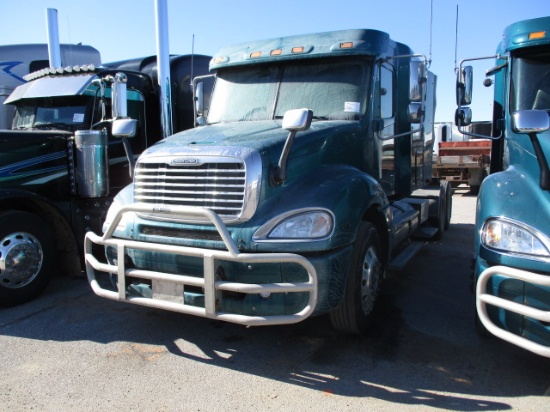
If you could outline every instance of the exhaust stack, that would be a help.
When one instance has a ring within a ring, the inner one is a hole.
[[[50,67],[54,67],[56,68],[62,66],[61,59],[60,44],[59,39],[58,28],[57,9],[50,8],[46,9],[47,27],[48,51]]]
[[[172,126],[171,93],[170,61],[169,56],[168,28],[167,9],[167,0],[155,0],[156,29],[157,35],[157,59],[158,81],[160,89],[161,116],[161,120],[163,131],[163,137],[168,137],[173,133]]]

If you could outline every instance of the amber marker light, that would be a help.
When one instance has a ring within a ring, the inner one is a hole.
[[[529,33],[529,40],[533,40],[546,38],[545,37],[545,31],[537,31],[539,32],[535,32]]]
[[[270,55],[275,56],[281,55],[282,53],[282,49],[275,49],[270,52]]]
[[[303,46],[299,46],[297,47],[293,47],[292,49],[292,53],[302,53],[304,52],[304,48]]]
[[[227,58],[223,56],[218,56],[213,59],[213,63],[216,64],[223,63],[227,61]]]
[[[340,48],[342,49],[346,49],[353,48],[353,42],[342,42],[344,43],[340,43]]]
[[[255,51],[250,54],[250,58],[259,58],[261,55],[261,51]]]

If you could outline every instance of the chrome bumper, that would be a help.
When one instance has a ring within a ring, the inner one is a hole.
[[[522,304],[498,297],[491,294],[487,293],[487,284],[490,278],[495,275],[501,275],[527,282],[541,286],[550,287],[550,276],[542,275],[526,271],[504,266],[493,266],[483,271],[477,280],[476,293],[476,305],[479,318],[488,331],[494,335],[508,342],[539,355],[546,357],[550,357],[550,347],[538,344],[508,331],[492,322],[487,313],[487,305],[491,305],[503,309],[537,320],[544,322],[550,322],[550,312],[541,310]]]
[[[233,239],[219,216],[208,209],[192,207],[163,207],[161,212],[164,217],[169,214],[175,217],[200,218],[209,220],[220,234],[227,250],[213,250],[128,240],[113,238],[113,234],[124,213],[133,212],[151,214],[159,213],[158,206],[133,204],[122,207],[102,237],[88,231],[85,237],[85,257],[87,278],[95,294],[105,298],[125,301],[140,305],[157,308],[250,326],[288,324],[300,322],[310,316],[315,309],[317,298],[317,275],[314,267],[304,256],[288,253],[240,253]],[[307,305],[297,313],[285,315],[261,316],[253,316],[218,311],[222,290],[248,294],[273,293],[310,293]],[[308,281],[301,283],[271,283],[259,284],[239,283],[220,280],[216,278],[216,260],[246,263],[294,263],[303,266],[308,274]],[[202,257],[204,264],[204,277],[197,277],[136,269],[126,268],[124,258],[126,249],[135,249],[197,257]],[[153,287],[153,298],[128,296],[126,288],[126,277],[151,280]],[[179,293],[184,291],[185,285],[202,288],[204,292],[204,308],[185,304],[181,295],[181,301],[176,301]],[[117,265],[99,262],[92,254],[92,244],[114,247],[117,252]],[[117,292],[102,288],[96,279],[96,271],[117,274]],[[155,287],[161,292],[155,294]]]

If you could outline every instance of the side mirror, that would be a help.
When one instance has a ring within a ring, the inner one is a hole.
[[[204,107],[204,92],[203,90],[204,86],[203,82],[201,82],[196,84],[195,94],[194,98],[195,100],[195,108],[197,117],[199,117],[203,115]]]
[[[408,115],[408,120],[410,123],[417,124],[421,123],[423,113],[422,112],[422,107],[421,103],[415,102],[411,102],[408,106],[408,110],[407,117]]]
[[[287,177],[287,164],[292,144],[295,136],[298,131],[303,131],[309,129],[313,116],[313,111],[305,108],[301,109],[289,110],[285,112],[282,123],[282,129],[289,131],[289,134],[283,148],[278,164],[271,170],[270,181],[271,185],[278,185],[284,182]]]
[[[514,132],[524,134],[544,132],[550,128],[550,119],[548,113],[543,110],[523,110],[512,113],[512,125]]]
[[[468,107],[460,107],[456,109],[455,116],[455,125],[459,126],[466,126],[471,124],[472,118],[472,112],[470,108]]]
[[[423,97],[425,84],[427,80],[427,72],[425,63],[422,61],[412,61],[410,62],[409,99],[412,102],[421,102]]]
[[[137,119],[126,118],[124,119],[117,119],[112,122],[112,135],[119,138],[130,138],[135,136],[137,128]]]
[[[465,66],[458,72],[457,77],[456,92],[456,96],[457,106],[461,106],[470,105],[472,101],[473,77],[473,70],[472,66]]]
[[[288,110],[284,115],[282,124],[282,128],[291,132],[294,132],[306,130],[310,127],[313,115],[313,111],[308,109],[300,109]]]
[[[122,73],[116,73],[113,79],[112,94],[112,119],[123,118],[127,118],[127,78],[126,74]]]

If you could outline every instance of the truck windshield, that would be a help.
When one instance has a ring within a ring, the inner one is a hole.
[[[518,55],[513,59],[512,68],[511,93],[511,111],[514,112],[520,110],[545,110],[550,112],[550,49],[545,49],[541,51],[540,48],[535,52],[528,52]]]
[[[367,94],[365,90],[366,81],[369,77],[370,65],[368,60],[360,61],[353,59],[324,59],[288,61],[283,65],[266,64],[245,66],[219,70],[207,119],[209,123],[262,120],[281,118],[288,109],[307,108],[313,110],[314,118],[332,120],[357,120],[365,111]]]
[[[16,130],[27,129],[46,129],[75,130],[84,128],[87,109],[86,100],[91,100],[91,98],[82,96],[67,96],[60,99],[53,99],[49,98],[43,99],[35,99],[17,106],[12,128]]]

